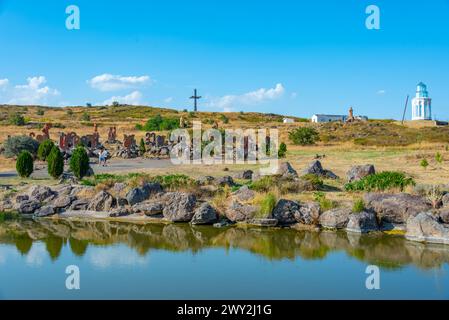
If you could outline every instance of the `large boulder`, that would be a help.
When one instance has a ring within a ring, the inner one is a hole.
[[[411,217],[407,220],[407,227],[406,238],[412,241],[435,243],[449,244],[449,228],[438,222],[437,218],[433,216],[431,212],[423,212]]]
[[[403,193],[399,194],[369,193],[364,196],[365,207],[370,211],[374,211],[383,222],[400,224],[402,223],[406,223],[409,217],[418,215],[418,213],[427,211],[431,209],[431,205],[422,197]]]
[[[140,203],[136,204],[132,207],[132,211],[135,213],[139,213],[143,214],[147,216],[154,216],[162,214],[163,212],[164,207],[162,203],[157,201],[147,201]]]
[[[225,213],[226,216],[230,221],[235,222],[240,222],[247,221],[253,218],[259,210],[260,209],[258,206],[242,203],[236,200],[231,200],[230,205],[226,208]]]
[[[233,198],[234,198],[240,201],[248,201],[254,199],[255,195],[255,192],[252,190],[246,185],[244,186],[243,186],[238,190],[233,193],[232,194]]]
[[[368,165],[353,166],[347,173],[347,178],[348,182],[351,182],[358,181],[370,175],[372,175],[376,173],[375,168],[373,165],[368,164]]]
[[[158,183],[146,183],[145,185],[139,188],[135,188],[129,191],[126,197],[128,204],[132,206],[136,204],[144,201],[150,199],[151,196],[157,194],[161,193],[163,191],[162,186]]]
[[[211,184],[215,179],[214,177],[210,176],[200,176],[196,181],[198,185],[202,186]]]
[[[196,197],[191,194],[179,192],[166,193],[165,197],[166,203],[164,208],[163,213],[164,218],[173,222],[189,222],[193,218],[195,205],[196,205]]]
[[[309,164],[309,166],[305,169],[304,169],[302,173],[303,175],[307,175],[312,174],[317,176],[326,178],[331,179],[338,179],[338,176],[333,173],[333,172],[329,170],[325,170],[319,160],[316,160]]]
[[[222,187],[229,186],[227,187],[232,187],[236,185],[232,177],[230,176],[223,176],[225,177],[221,177],[216,180],[217,185],[221,186]]]
[[[318,203],[300,203],[293,201],[289,200],[281,199],[277,204],[273,211],[272,216],[275,219],[277,219],[280,225],[288,225],[298,223],[306,225],[314,225],[318,223],[320,214],[320,207]]]
[[[130,215],[132,214],[131,210],[128,209],[130,208],[122,207],[118,207],[116,208],[111,210],[109,214],[110,217],[115,218],[125,217]]]
[[[56,210],[63,210],[69,208],[72,203],[72,202],[76,200],[76,197],[68,195],[58,195],[51,203]]]
[[[300,203],[299,211],[295,212],[294,215],[296,221],[301,224],[306,225],[315,225],[319,223],[320,211],[320,207],[319,203],[313,202],[309,202],[311,203]]]
[[[442,222],[446,224],[449,224],[449,210],[448,208],[444,208],[442,209],[441,209],[439,213],[439,217]]]
[[[237,179],[251,180],[253,176],[254,172],[251,170],[246,170],[242,172],[236,174],[235,177]]]
[[[298,178],[298,174],[296,170],[293,168],[289,162],[285,162],[280,164],[279,165],[276,172],[275,171],[275,175],[281,176],[282,178],[289,179],[293,179]]]
[[[193,217],[191,221],[192,226],[193,225],[211,225],[218,221],[218,215],[216,211],[211,205],[207,203],[203,203],[201,206],[196,209]]]
[[[42,202],[48,199],[54,195],[53,191],[48,187],[46,186],[37,185],[33,185],[28,191],[29,199],[37,201]]]
[[[293,224],[297,222],[295,218],[295,214],[299,214],[300,206],[297,202],[289,200],[282,199],[278,201],[278,202],[273,210],[272,214],[272,218],[277,219],[279,224],[284,225]]]
[[[354,213],[349,216],[349,220],[347,225],[346,230],[350,232],[361,233],[365,233],[377,231],[379,230],[376,214],[372,212],[364,212],[366,211],[358,213]]]
[[[69,209],[71,211],[76,211],[87,210],[87,209],[89,205],[89,201],[86,199],[81,199],[77,200],[74,200]]]
[[[20,214],[32,214],[36,211],[41,208],[41,202],[34,200],[27,200],[19,203],[18,204],[17,209]]]
[[[35,216],[40,217],[46,217],[54,215],[56,212],[56,208],[52,205],[47,205],[42,207],[35,212]]]
[[[320,217],[320,223],[322,227],[330,229],[343,229],[347,227],[352,210],[351,209],[343,208],[336,208],[338,209],[334,209],[324,212]]]
[[[112,209],[115,205],[115,199],[112,195],[107,192],[103,191],[101,191],[95,195],[93,199],[92,198],[90,202],[87,209],[89,211],[108,211]]]
[[[255,226],[262,227],[276,227],[278,223],[278,220],[276,219],[261,219],[255,218],[257,219],[252,219],[248,221],[248,224]]]
[[[442,203],[443,207],[449,207],[449,193],[447,193],[443,195],[442,199]]]

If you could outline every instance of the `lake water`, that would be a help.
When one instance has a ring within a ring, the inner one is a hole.
[[[39,220],[35,221],[8,221],[0,223],[0,299],[227,299],[449,299],[449,246],[427,245],[407,241],[401,237],[378,234],[363,235],[329,232],[301,232],[293,230],[275,230],[234,228],[218,229],[210,227],[191,227],[187,225],[143,225],[101,221],[96,222]],[[77,265],[80,271],[80,290],[67,290],[65,269],[70,265]],[[368,276],[365,272],[369,265],[380,266],[380,290],[367,290],[365,283]]]

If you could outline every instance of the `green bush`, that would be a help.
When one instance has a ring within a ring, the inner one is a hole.
[[[159,115],[149,119],[143,126],[139,127],[136,124],[136,129],[142,128],[141,129],[141,130],[148,131],[166,131],[173,130],[179,128],[179,122],[177,119],[169,118],[164,118]]]
[[[422,159],[420,163],[420,166],[424,168],[425,169],[427,169],[428,165],[429,167],[429,163],[426,159]]]
[[[6,141],[4,145],[5,150],[4,153],[7,158],[12,158],[17,156],[23,151],[29,151],[32,155],[36,155],[39,145],[39,143],[34,139],[28,136],[12,136],[14,137],[9,137]]]
[[[63,156],[58,147],[54,145],[53,146],[50,153],[47,158],[48,168],[48,172],[50,176],[56,179],[60,177],[63,173],[64,169],[64,161]]]
[[[324,192],[315,192],[314,195],[314,200],[319,203],[320,207],[323,212],[326,211],[336,208],[339,205],[334,201],[330,200],[326,198],[326,196]]]
[[[33,173],[34,167],[34,162],[33,157],[30,152],[26,151],[22,151],[19,155],[16,162],[16,169],[19,176],[23,178],[27,178]]]
[[[368,176],[364,178],[359,181],[352,182],[345,185],[345,191],[365,191],[369,192],[374,191],[385,191],[394,189],[398,189],[402,191],[408,186],[415,186],[415,183],[413,179],[400,172],[382,172],[377,174]]]
[[[25,118],[19,113],[17,113],[10,117],[10,123],[13,125],[20,126],[24,126],[26,123]]]
[[[287,145],[283,142],[282,142],[279,147],[278,153],[278,157],[280,158],[284,158],[286,157],[287,149]]]
[[[267,195],[263,197],[259,203],[260,208],[259,213],[262,218],[265,218],[271,216],[272,212],[274,209],[276,205],[277,201],[276,196],[272,193],[268,193]]]
[[[88,174],[89,168],[89,158],[86,151],[83,146],[78,146],[73,152],[73,153],[70,159],[69,165],[70,169],[77,178],[81,179]]]
[[[46,112],[42,109],[38,109],[36,112],[36,115],[41,116],[43,116],[45,113]]]
[[[85,112],[82,114],[81,121],[88,122],[92,119],[91,118],[90,115],[86,112]]]
[[[271,176],[265,176],[253,182],[249,185],[249,188],[255,191],[262,192],[267,192],[273,188],[274,187],[276,183],[275,179]]]
[[[54,142],[48,139],[47,139],[40,144],[38,148],[37,155],[38,159],[43,160],[41,161],[46,161],[47,158],[52,150],[52,149],[54,146]]]
[[[222,114],[220,116],[221,121],[225,124],[228,124],[229,123],[229,119],[226,115]]]
[[[358,199],[354,202],[352,211],[355,213],[360,213],[364,211],[365,209],[365,205],[363,200],[362,199]]]
[[[319,135],[317,131],[313,128],[305,127],[301,127],[289,132],[289,139],[296,145],[301,145],[303,146],[308,145],[312,145],[319,141]]]

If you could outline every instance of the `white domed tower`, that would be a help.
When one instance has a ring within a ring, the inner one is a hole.
[[[417,86],[417,90],[416,95],[412,102],[412,120],[432,120],[432,115],[431,104],[432,100],[428,94],[427,87],[424,83],[420,82]]]

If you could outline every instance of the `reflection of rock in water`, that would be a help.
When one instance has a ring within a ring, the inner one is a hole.
[[[0,243],[13,244],[21,254],[25,255],[29,252],[34,241],[43,241],[51,259],[58,259],[64,245],[69,247],[76,256],[84,255],[89,246],[123,243],[134,249],[141,255],[145,255],[152,249],[198,252],[206,248],[214,247],[243,249],[270,259],[294,259],[300,257],[304,259],[323,259],[332,251],[344,251],[349,255],[366,263],[379,265],[388,268],[399,268],[405,265],[412,264],[422,268],[434,268],[449,262],[449,247],[441,245],[429,245],[407,241],[402,237],[374,233],[365,235],[342,232],[308,232],[289,229],[225,228],[214,228],[207,226],[192,226],[185,224],[137,224],[107,221],[43,220],[9,221],[0,223]]]

